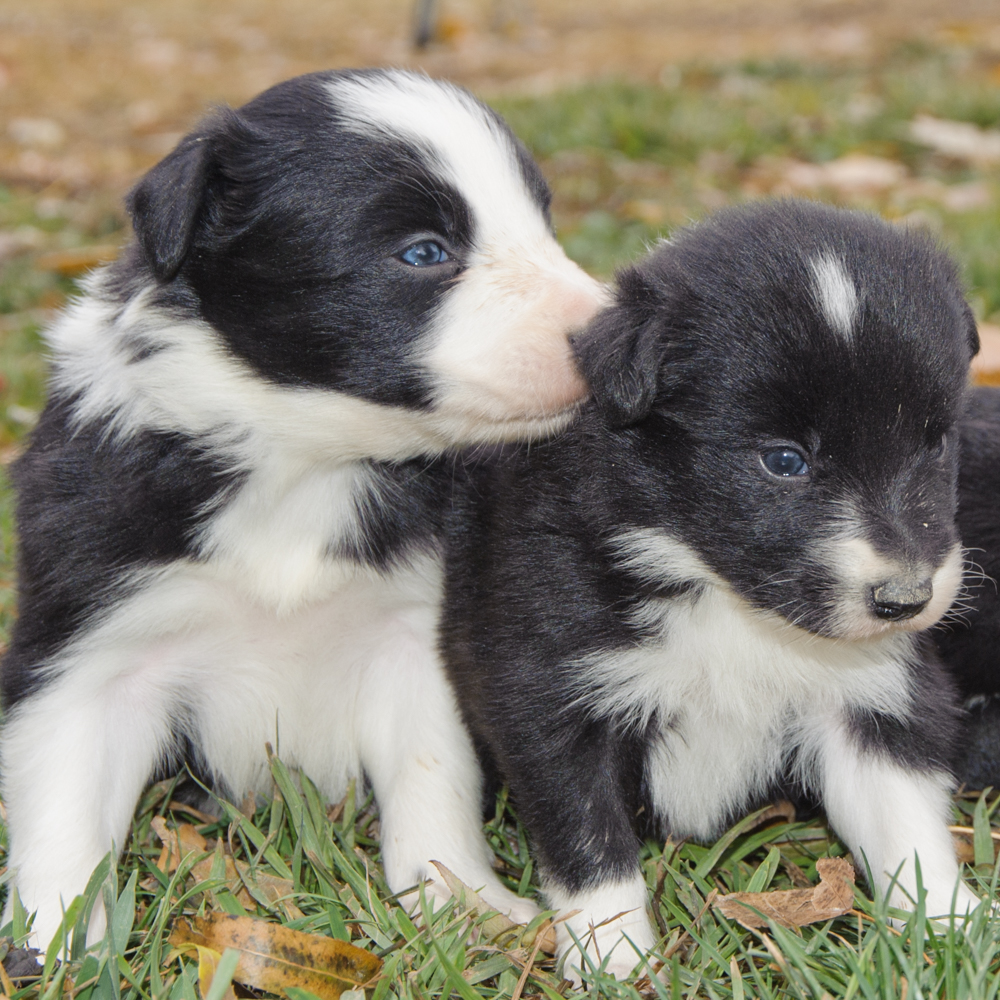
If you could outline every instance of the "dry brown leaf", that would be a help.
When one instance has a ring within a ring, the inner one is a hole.
[[[179,921],[169,939],[175,947],[191,946],[209,948],[221,954],[227,948],[234,948],[240,953],[234,980],[246,986],[274,993],[284,993],[289,986],[309,990],[324,1000],[338,1000],[342,992],[371,985],[382,969],[382,961],[374,955],[340,940],[294,930],[253,917],[239,917],[218,913],[192,921]]]
[[[505,934],[518,931],[525,926],[514,922],[507,916],[498,912],[446,867],[437,861],[433,861],[443,880],[456,899],[464,896],[466,904],[474,909],[479,916],[491,915],[480,926],[486,937],[492,940],[500,937]],[[537,934],[541,936],[540,949],[549,954],[555,954],[556,937],[554,927],[549,923],[544,923],[531,934],[526,934],[521,942],[529,948],[534,942]]]
[[[251,908],[254,904],[253,896],[262,897],[272,906],[278,906],[285,911],[289,919],[298,919],[304,915],[300,909],[287,898],[294,892],[293,881],[252,869],[246,862],[235,861],[227,855],[226,860],[226,876],[229,887],[244,908]]]
[[[789,823],[795,822],[796,812],[794,805],[789,801],[783,799],[773,803],[758,816],[753,826],[746,828],[745,832],[758,828],[780,817]]]
[[[182,812],[197,818],[201,824],[206,825],[212,824],[218,822],[219,816],[213,816],[186,803],[183,803],[172,799],[168,804],[168,809],[174,812]]]
[[[850,862],[842,858],[825,858],[817,861],[816,865],[821,883],[810,888],[756,893],[739,892],[721,896],[716,901],[717,908],[727,917],[747,927],[767,927],[767,918],[786,927],[800,926],[825,921],[848,912],[853,907],[855,874]]]
[[[156,816],[150,823],[163,845],[160,855],[155,865],[163,872],[169,874],[174,872],[183,858],[193,853],[199,856],[208,852],[207,840],[191,824],[180,824],[175,830],[168,828],[164,817]]]
[[[284,909],[289,919],[296,919],[304,915],[302,911],[287,899],[293,892],[293,881],[257,871],[243,861],[236,861],[226,852],[224,856],[225,879],[228,888],[244,908],[251,909],[255,906],[255,897],[265,899],[270,906],[278,905]],[[193,853],[200,856],[208,853],[208,842],[191,824],[180,824],[175,831],[168,828],[163,817],[155,817],[151,825],[164,844],[156,866],[165,873],[173,873],[183,858]],[[190,870],[197,883],[211,879],[215,859],[210,855],[195,863]],[[217,843],[217,850],[224,851],[221,845]]]

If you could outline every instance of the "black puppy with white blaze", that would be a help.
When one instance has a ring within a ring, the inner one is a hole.
[[[641,807],[675,837],[712,838],[749,807],[791,784],[819,797],[833,826],[883,890],[898,869],[897,904],[916,892],[914,854],[919,856],[931,914],[978,902],[962,884],[947,826],[952,780],[948,765],[958,715],[953,689],[922,636],[950,607],[962,576],[962,554],[955,526],[956,453],[954,431],[978,337],[952,264],[927,240],[864,215],[804,203],[784,202],[726,211],[659,247],[648,259],[620,274],[616,304],[596,319],[575,345],[595,398],[563,436],[530,448],[508,448],[469,474],[468,487],[450,526],[443,638],[446,663],[469,727],[509,784],[537,850],[545,895],[560,912],[580,911],[560,926],[560,952],[572,952],[571,931],[619,976],[635,966],[639,952],[655,945],[632,821]]]
[[[404,72],[320,73],[281,83],[244,107],[211,117],[139,183],[129,198],[136,240],[118,263],[100,272],[46,336],[52,360],[49,404],[17,469],[21,611],[3,667],[2,768],[14,882],[44,947],[103,854],[123,845],[137,798],[158,770],[185,758],[230,797],[270,789],[265,742],[308,773],[332,802],[342,796],[351,777],[370,779],[381,809],[382,848],[389,884],[398,891],[436,874],[429,862],[439,859],[501,909],[524,916],[525,904],[500,886],[481,835],[480,776],[437,654],[435,632],[442,583],[436,537],[447,474],[430,460],[451,446],[539,437],[564,426],[586,392],[567,340],[606,300],[602,288],[566,258],[551,234],[547,187],[533,162],[497,115],[459,88]]]

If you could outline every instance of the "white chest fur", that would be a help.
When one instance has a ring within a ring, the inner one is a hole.
[[[274,609],[280,615],[329,596],[365,571],[350,562],[335,557],[339,545],[354,541],[358,532],[356,500],[371,484],[372,476],[365,464],[352,462],[310,467],[305,462],[273,455],[258,461],[235,495],[206,523],[198,539],[199,551],[217,573],[254,600]]]
[[[647,777],[655,809],[676,834],[707,838],[754,796],[765,791],[786,764],[808,779],[815,745],[850,706],[896,715],[905,714],[909,701],[906,660],[913,638],[901,634],[854,642],[825,639],[797,628],[772,614],[757,611],[737,597],[688,552],[683,575],[698,571],[700,586],[687,597],[649,600],[639,614],[655,635],[634,649],[589,657],[580,667],[581,697],[603,715],[619,717],[641,727],[655,720],[656,739],[647,760]]]

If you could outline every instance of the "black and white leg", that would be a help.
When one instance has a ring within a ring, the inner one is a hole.
[[[891,905],[911,910],[918,897],[917,858],[928,915],[965,914],[981,902],[961,879],[952,839],[948,829],[953,778],[939,767],[918,768],[892,754],[888,748],[867,745],[856,729],[841,720],[831,720],[823,734],[817,766],[820,791],[831,825],[850,848],[860,870],[870,869],[876,893],[889,893]]]
[[[388,885],[396,892],[429,879],[428,891],[443,900],[452,896],[432,862],[443,864],[490,905],[520,924],[530,921],[540,911],[530,899],[521,898],[503,886],[492,867],[492,855],[482,831],[482,780],[477,757],[436,651],[433,632],[412,621],[390,630],[372,662],[366,665],[357,719],[361,764],[371,782],[379,806],[382,856]]]
[[[657,942],[648,913],[648,891],[638,863],[638,840],[631,824],[636,809],[628,790],[638,788],[636,768],[641,766],[641,752],[603,722],[587,721],[566,729],[539,747],[530,732],[515,733],[516,724],[502,736],[508,752],[504,765],[521,817],[530,831],[539,856],[543,891],[551,907],[567,918],[557,924],[557,955],[564,960],[564,975],[579,984],[582,970],[600,966],[620,979],[628,976]]]

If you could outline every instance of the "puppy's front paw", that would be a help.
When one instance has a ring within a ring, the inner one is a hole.
[[[541,910],[532,900],[516,896],[501,886],[486,887],[478,893],[479,897],[491,907],[518,924],[526,924],[538,916]]]
[[[655,937],[646,911],[647,893],[644,880],[638,874],[630,881],[607,884],[598,888],[569,893],[550,886],[545,891],[552,904],[561,914],[573,914],[557,924],[557,954],[564,961],[563,975],[578,987],[582,982],[582,973],[598,967],[619,979],[627,979],[655,944]]]
[[[425,876],[424,887],[429,901],[433,898],[435,906],[464,894],[467,902],[481,912],[483,905],[498,912],[518,924],[527,924],[540,914],[540,909],[532,900],[519,897],[503,886],[491,871],[485,876],[481,873],[479,879],[485,884],[480,888],[476,889],[461,880],[446,867],[432,861],[432,870]],[[399,899],[400,905],[414,913],[419,907],[419,891],[407,894]]]

